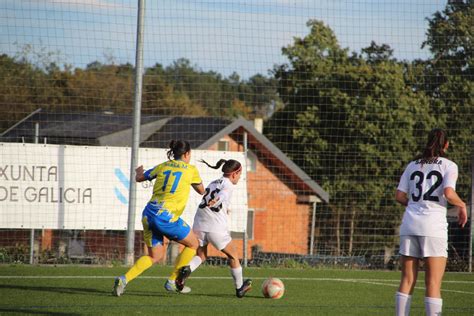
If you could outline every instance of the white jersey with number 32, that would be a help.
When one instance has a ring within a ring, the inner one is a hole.
[[[447,238],[447,201],[444,195],[444,189],[448,187],[455,189],[456,183],[458,176],[458,168],[456,164],[448,159],[440,157],[427,162],[418,160],[410,162],[402,175],[397,189],[406,193],[409,200],[402,221],[400,229],[400,235],[411,235]]]
[[[228,209],[233,190],[233,183],[226,177],[222,177],[221,179],[215,180],[208,185],[202,200],[196,212],[194,220],[193,229],[194,231],[205,232],[224,233],[228,232]],[[207,206],[212,199],[218,201],[212,206]]]

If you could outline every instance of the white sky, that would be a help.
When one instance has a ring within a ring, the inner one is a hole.
[[[302,37],[309,33],[305,23],[310,19],[322,20],[335,32],[341,46],[356,52],[370,45],[371,40],[391,45],[398,59],[426,58],[430,53],[420,47],[426,37],[427,19],[435,12],[444,8],[446,2],[434,0],[402,0],[398,1],[370,0],[328,0],[324,1],[310,0],[209,0],[205,1],[189,0],[147,0],[146,5],[145,49],[144,56],[146,67],[159,63],[165,66],[182,57],[186,58],[203,70],[213,70],[227,76],[234,71],[245,78],[258,73],[267,74],[273,65],[286,62],[280,51],[282,47],[291,44],[294,36]],[[42,48],[50,52],[57,52],[54,58],[62,64],[67,63],[77,67],[83,67],[94,61],[122,63],[129,62],[134,64],[136,32],[137,0],[2,0],[0,4],[0,53],[15,55],[24,44],[32,44],[37,52]]]

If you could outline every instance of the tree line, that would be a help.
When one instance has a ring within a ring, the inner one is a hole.
[[[84,68],[74,68],[70,65],[61,66],[51,60],[51,54],[45,53],[43,49],[38,52],[30,45],[21,48],[17,56],[0,55],[0,104],[3,114],[0,123],[0,131],[5,130],[38,108],[62,112],[91,112],[110,111],[116,113],[132,113],[134,90],[134,67],[130,64],[103,63],[96,61],[89,64]],[[219,116],[228,117],[269,117],[281,104],[276,87],[276,80],[259,74],[246,79],[240,78],[238,74],[234,73],[227,77],[212,71],[203,71],[186,59],[178,59],[171,65],[165,67],[158,63],[145,69],[143,83],[142,114],[167,115]]]

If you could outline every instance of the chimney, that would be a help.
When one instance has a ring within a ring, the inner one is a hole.
[[[264,132],[263,131],[263,118],[255,118],[254,121],[254,128],[260,133]]]

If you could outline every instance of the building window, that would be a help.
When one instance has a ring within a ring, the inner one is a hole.
[[[219,141],[218,142],[217,148],[218,146],[218,151],[228,151],[229,149],[229,141],[225,140],[221,140]]]
[[[257,161],[257,156],[251,150],[247,150],[247,172],[254,172],[256,171]]]

